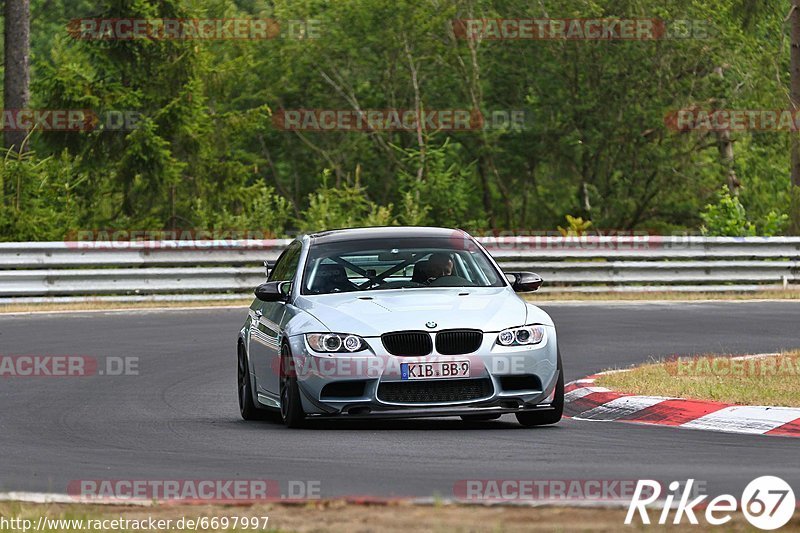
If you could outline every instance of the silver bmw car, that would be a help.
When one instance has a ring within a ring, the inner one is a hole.
[[[538,290],[543,279],[530,272],[504,273],[479,242],[461,230],[421,227],[378,227],[325,231],[296,238],[271,268],[267,282],[255,288],[256,297],[238,337],[238,394],[241,416],[247,420],[279,417],[289,427],[301,427],[313,418],[371,418],[459,416],[466,420],[491,420],[512,412],[524,427],[557,423],[563,415],[564,379],[556,332],[550,316],[515,293]]]

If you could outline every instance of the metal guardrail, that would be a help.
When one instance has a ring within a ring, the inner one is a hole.
[[[533,270],[547,281],[542,290],[571,292],[680,290],[693,291],[752,290],[787,287],[800,281],[800,237],[758,238],[625,236],[569,238],[546,236],[479,239],[505,270]],[[148,297],[186,299],[228,298],[251,293],[252,288],[264,280],[263,261],[274,261],[290,240],[275,240],[0,243],[0,299],[37,298],[113,295],[117,298],[139,298]]]
[[[163,241],[122,242],[56,242],[0,243],[0,269],[26,269],[76,267],[140,267],[163,266],[203,266],[225,264],[235,265],[262,264],[262,260],[275,260],[281,252],[292,240],[286,239],[275,240]]]

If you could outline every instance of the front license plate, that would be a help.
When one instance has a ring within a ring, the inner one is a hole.
[[[453,378],[460,378],[469,377],[470,373],[470,361],[449,361],[447,362],[401,363],[400,367],[402,380],[432,379]]]

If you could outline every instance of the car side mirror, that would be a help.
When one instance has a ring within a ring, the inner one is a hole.
[[[271,302],[288,301],[291,290],[291,282],[287,281],[270,281],[257,286],[254,292],[257,299],[266,302]]]
[[[537,274],[530,272],[508,272],[506,276],[515,292],[532,292],[537,290],[543,284],[543,279]]]

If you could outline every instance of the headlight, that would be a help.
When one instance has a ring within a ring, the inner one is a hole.
[[[542,342],[545,330],[543,325],[532,325],[528,326],[507,329],[500,332],[498,336],[497,342],[504,346],[532,345]]]
[[[317,352],[330,353],[340,353],[357,352],[366,349],[366,343],[362,338],[355,335],[335,333],[314,333],[312,334],[306,334],[306,340],[311,349]]]

